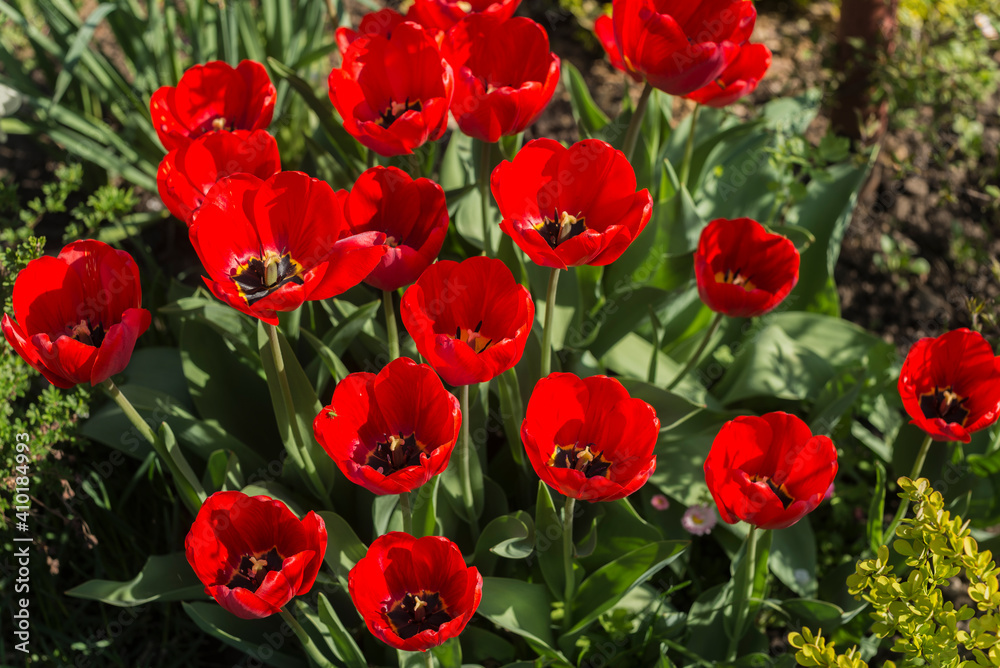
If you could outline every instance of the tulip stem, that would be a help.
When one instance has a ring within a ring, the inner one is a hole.
[[[696,132],[697,121],[701,105],[696,103],[694,108],[690,116],[691,121],[691,125],[687,139],[679,179],[681,187],[686,187],[690,173]]]
[[[400,350],[398,328],[393,303],[393,297],[391,292],[387,290],[383,290],[383,304],[385,312],[388,343],[388,349],[390,361],[397,359],[400,355]]]
[[[291,627],[298,638],[310,659],[322,668],[333,668],[332,664],[322,653],[312,639],[301,625],[289,611],[283,607],[278,609],[280,614],[287,624]]]
[[[408,534],[413,535],[413,529],[412,512],[409,492],[404,492],[399,494],[399,500],[401,509],[403,525],[403,531]]]
[[[552,323],[555,307],[556,294],[560,269],[552,267],[549,279],[546,298],[546,308],[544,320],[541,361],[540,370],[540,378],[544,378],[549,375],[551,367],[551,360],[552,352],[551,348],[552,332]]]
[[[922,470],[927,455],[933,440],[929,433],[925,438],[922,444],[915,460],[909,476],[910,480],[917,480]],[[909,497],[902,500],[886,532],[883,536],[883,543],[887,544],[892,539],[895,534],[895,530],[904,518],[909,506]]]
[[[647,81],[643,89],[628,127],[623,144],[623,152],[626,158],[631,162],[647,107],[649,98],[652,92],[653,88]]]
[[[732,607],[733,623],[727,657],[731,662],[737,658],[739,641],[744,634],[751,600],[747,595],[747,589],[752,587],[755,579],[757,542],[758,536],[756,526],[751,525],[745,541],[743,560],[734,576],[734,586]]]
[[[700,344],[697,349],[689,359],[685,366],[666,388],[667,391],[673,389],[690,371],[698,362],[702,354],[722,322],[724,315],[723,313],[717,313]]]
[[[478,541],[479,528],[475,512],[475,507],[471,476],[471,439],[470,424],[471,418],[469,385],[463,385],[461,393],[462,426],[461,431],[461,446],[459,450],[459,459],[462,482],[462,494],[473,536],[473,542]]]
[[[179,449],[171,453],[166,443],[150,426],[112,380],[109,378],[100,384],[103,389],[150,444],[171,473],[175,486],[186,505],[195,515],[206,498],[206,494],[197,477]]]
[[[563,628],[565,630],[570,628],[572,620],[571,609],[571,604],[575,594],[575,577],[573,567],[574,548],[573,539],[573,519],[575,507],[575,498],[567,496],[565,501],[563,513],[563,562],[565,574],[564,605]]]
[[[483,234],[483,254],[488,257],[492,257],[490,215],[490,174],[492,166],[492,143],[481,142],[481,155],[480,162],[479,187],[481,203],[481,211]]]
[[[286,372],[276,326],[265,322],[264,327],[268,334],[275,370],[278,380],[288,422],[294,442],[294,446],[286,448],[299,470],[304,472],[312,486],[315,494],[321,499],[327,500],[326,489],[311,458],[306,449],[305,442],[300,430],[289,383]]]

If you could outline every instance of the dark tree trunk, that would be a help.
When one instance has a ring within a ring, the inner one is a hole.
[[[888,119],[888,105],[886,101],[876,104],[871,101],[875,83],[875,69],[893,50],[897,23],[896,19],[898,0],[843,0],[838,31],[837,61],[844,80],[836,92],[831,111],[833,129],[839,134],[855,139],[863,139],[868,143],[878,142],[886,131]],[[869,132],[875,118],[877,122],[874,133]]]

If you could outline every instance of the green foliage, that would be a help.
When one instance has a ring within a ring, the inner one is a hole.
[[[97,231],[99,226],[104,223],[121,224],[123,218],[133,210],[138,204],[138,199],[131,188],[124,189],[113,185],[103,185],[87,198],[86,205],[77,206],[72,213],[74,221],[68,225],[63,236],[63,241],[70,241],[76,239],[93,236]]]
[[[978,103],[992,95],[1000,82],[1000,64],[993,58],[994,44],[976,23],[977,15],[996,18],[1000,15],[1000,1],[992,0],[902,0],[899,10],[899,31],[896,50],[879,69],[882,85],[878,87],[888,98],[892,122],[898,128],[915,127],[929,141],[935,141],[943,129],[959,134],[958,148],[974,160],[981,152],[981,126],[976,120]],[[938,150],[935,157],[943,164],[950,162],[951,154]],[[928,107],[931,114],[923,113]]]
[[[872,631],[877,638],[893,638],[892,651],[903,656],[900,666],[928,665],[960,668],[1000,665],[1000,591],[997,584],[1000,571],[989,550],[980,551],[970,529],[970,522],[946,510],[943,496],[931,488],[928,479],[911,480],[904,477],[898,480],[904,500],[914,504],[914,516],[903,520],[892,548],[909,570],[904,575],[886,545],[880,546],[876,557],[857,562],[855,573],[847,578],[848,592],[872,605]],[[791,633],[788,641],[799,650],[795,656],[799,665],[860,668],[869,665],[859,658],[855,649],[837,657],[831,643],[803,628],[802,633]],[[943,590],[955,576],[968,583],[967,593],[976,608],[963,605],[956,610],[954,603],[944,600]]]

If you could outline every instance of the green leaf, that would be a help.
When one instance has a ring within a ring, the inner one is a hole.
[[[663,536],[658,529],[641,518],[626,498],[614,501],[597,504],[599,538],[591,556],[579,559],[587,571],[595,571],[620,558],[652,543],[657,543],[663,540]],[[575,504],[578,509],[582,504]],[[541,531],[536,526],[536,532]]]
[[[319,593],[317,601],[317,610],[321,621],[326,625],[333,643],[333,649],[337,657],[349,668],[367,668],[368,663],[354,639],[344,626],[336,612],[323,593]]]
[[[530,515],[524,511],[519,511],[493,519],[484,529],[477,542],[473,562],[480,570],[490,572],[497,556],[509,559],[525,559],[532,554],[534,547],[534,523]]]
[[[293,656],[282,652],[278,649],[286,646],[293,647],[297,641],[293,641],[294,634],[291,628],[276,615],[265,619],[247,620],[241,619],[214,603],[183,603],[183,608],[188,615],[202,631],[248,655],[257,662],[268,664],[277,668],[301,668],[302,660],[297,653]]]
[[[56,81],[52,104],[58,104],[69,85],[73,81],[76,67],[83,53],[87,49],[95,31],[105,16],[116,8],[113,3],[102,3],[92,10],[74,38],[72,43],[63,60],[62,67]]]
[[[411,506],[414,536],[419,537],[437,535],[437,529],[439,525],[437,510],[438,491],[440,483],[440,476],[434,476],[432,479],[411,494]]]
[[[573,618],[579,619],[568,633],[572,635],[582,630],[613,606],[634,588],[644,583],[679,556],[689,543],[682,541],[660,541],[640,548],[615,560],[588,576],[580,586],[573,600]]]
[[[284,336],[276,332],[295,413],[291,418],[297,421],[299,433],[303,441],[303,457],[311,461],[320,480],[325,481],[328,490],[332,481],[344,479],[333,461],[322,449],[316,441],[312,424],[323,408],[309,380]],[[258,345],[280,434],[287,448],[298,448],[291,427],[290,417],[286,408],[275,365],[267,332],[262,321],[258,326]],[[309,480],[304,470],[299,472],[305,482]],[[286,465],[295,466],[294,461],[289,460]]]
[[[453,637],[444,643],[435,647],[431,650],[434,656],[440,664],[441,668],[462,668],[462,648],[458,637]]]
[[[150,556],[138,575],[130,581],[121,582],[108,580],[90,580],[65,592],[68,596],[99,601],[121,607],[129,607],[157,601],[165,602],[169,601],[205,599],[204,587],[192,569],[184,552],[177,552],[161,556]]]
[[[727,606],[731,606],[733,597],[733,584],[731,580],[723,584],[717,585],[703,592],[695,601],[688,612],[687,623],[689,635],[684,647],[708,662],[720,662],[726,659],[728,645],[724,628],[724,612]]]
[[[484,577],[482,600],[477,612],[492,622],[505,629],[550,649],[553,649],[553,638],[550,626],[550,613],[552,602],[544,586],[513,579],[490,577]]]
[[[788,599],[781,602],[781,607],[790,614],[795,622],[795,629],[804,626],[811,628],[822,628],[825,633],[831,633],[841,626],[844,610],[838,606],[825,601],[805,598]]]
[[[494,633],[470,624],[465,629],[459,638],[463,644],[463,656],[466,661],[471,662],[485,663],[489,661],[495,661],[502,664],[513,661],[516,656],[516,649],[513,644]]]
[[[267,409],[266,382],[255,369],[243,362],[236,352],[228,347],[224,338],[201,320],[190,319],[183,322],[180,338],[182,368],[187,379],[191,398],[203,418],[217,422],[223,429],[246,443],[277,441],[278,434]]]
[[[886,475],[885,466],[879,461],[875,459],[874,464],[876,472],[876,483],[869,507],[866,531],[869,541],[869,546],[872,552],[877,554],[879,548],[884,542],[883,528],[884,512],[884,506],[886,494]]]
[[[563,565],[561,548],[564,531],[563,525],[553,503],[548,487],[543,481],[539,481],[535,517],[535,550],[544,579],[554,597],[560,599],[564,596],[566,581],[566,573]]]
[[[805,517],[791,527],[772,532],[772,547],[769,565],[771,572],[785,585],[802,597],[810,597],[816,594],[818,587],[816,576],[816,542],[808,517]]]
[[[592,98],[587,84],[580,72],[573,64],[567,60],[562,63],[563,87],[570,92],[570,100],[574,118],[580,130],[581,138],[593,137],[610,122],[609,118],[600,108]]]
[[[358,537],[348,522],[332,511],[319,511],[318,513],[325,523],[328,537],[327,548],[324,560],[327,565],[341,580],[345,582],[350,571],[358,561],[366,555],[368,548]]]

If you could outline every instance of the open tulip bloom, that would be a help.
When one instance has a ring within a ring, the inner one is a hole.
[[[706,482],[724,521],[732,525],[741,520],[762,529],[779,529],[791,526],[817,507],[823,499],[838,470],[836,447],[828,437],[812,434],[808,426],[796,416],[781,412],[774,412],[759,416],[742,416],[726,423],[715,438],[704,464]]]
[[[378,374],[352,373],[337,385],[330,405],[315,418],[314,429],[317,440],[350,480],[377,494],[400,494],[412,491],[446,469],[457,440],[462,419],[458,400],[446,390],[431,368],[404,358],[398,358],[385,366]]]
[[[970,442],[971,434],[995,423],[1000,415],[1000,357],[995,357],[991,345],[981,334],[962,327],[936,338],[921,338],[910,350],[901,369],[898,386],[905,410],[911,418],[911,423],[923,430],[932,440]]]
[[[484,14],[504,21],[511,18],[522,0],[415,0],[408,11],[407,19],[418,23],[430,29],[446,31],[467,16],[479,14]]]
[[[444,380],[455,387],[490,380],[511,368],[521,359],[534,318],[534,304],[529,292],[516,281],[507,266],[500,260],[477,256],[461,262],[440,261],[427,268],[416,282],[405,291],[401,305],[401,317],[419,352]]]
[[[130,255],[95,240],[80,240],[66,245],[56,257],[45,256],[31,261],[17,276],[13,291],[13,317],[4,313],[1,326],[5,337],[17,354],[55,386],[66,389],[81,383],[97,385],[126,369],[138,337],[147,330],[151,322],[151,313],[141,307],[141,288],[138,267]]]
[[[376,539],[350,572],[348,578],[350,596],[372,634],[395,649],[410,651],[427,651],[460,634],[478,609],[482,595],[483,580],[477,568],[466,566],[460,548],[447,538],[436,536],[417,538],[403,532],[390,532]]]
[[[387,38],[384,34],[364,35],[351,42],[344,53],[342,66],[331,71],[328,79],[330,100],[342,118],[345,130],[366,147],[383,156],[407,155],[426,142],[439,139],[446,131],[450,105],[455,91],[452,68],[442,57],[432,32],[415,23],[407,21],[398,25]]]
[[[184,145],[198,137],[214,131],[255,130],[267,128],[273,116],[276,90],[262,65],[245,59],[235,68],[220,60],[194,66],[186,71],[176,86],[162,86],[151,96],[150,107],[154,128],[164,147],[169,151]]]
[[[327,183],[300,172],[281,172],[265,180],[244,173],[221,180],[210,192],[189,231],[192,243],[209,276],[205,282],[216,297],[241,311],[272,325],[277,325],[277,312],[296,310],[304,301],[328,299],[360,283],[379,262],[386,250],[384,233],[372,232],[352,235],[334,192]]]
[[[541,25],[523,16],[505,20],[489,14],[471,14],[448,31],[442,51],[455,73],[455,93],[450,110],[463,133],[486,142],[496,142],[503,136],[518,134],[535,121],[549,102],[559,81],[560,59],[549,51],[549,38]]]
[[[439,185],[427,178],[414,179],[398,168],[377,166],[367,170],[358,179],[350,191],[339,191],[337,195],[350,228],[354,234],[377,232],[385,233],[385,254],[363,282],[381,290],[394,291],[415,281],[436,258],[442,247],[448,230],[449,219],[445,194]]]
[[[580,141],[567,148],[552,139],[537,139],[526,144],[512,161],[506,161],[497,166],[491,177],[492,189],[502,216],[501,228],[538,265],[558,269],[582,265],[602,266],[615,262],[645,228],[652,215],[652,197],[646,189],[636,192],[635,172],[623,153],[600,140],[592,139]]]
[[[250,131],[232,131],[224,131],[205,134],[180,147],[169,152],[160,163],[157,176],[158,191],[165,206],[175,217],[189,225],[212,187],[221,179],[239,173],[247,173],[265,180],[282,169],[276,139],[264,130]]]
[[[243,619],[257,619],[275,614],[294,597],[308,592],[313,586],[326,551],[327,533],[323,519],[313,511],[300,520],[280,501],[264,496],[249,496],[239,491],[220,491],[210,496],[203,504],[185,540],[185,550],[188,562],[211,596],[226,610]]]
[[[570,373],[553,373],[537,382],[529,401],[521,430],[521,438],[532,466],[541,480],[565,496],[584,501],[613,501],[632,494],[645,483],[656,467],[656,457],[653,453],[659,430],[659,421],[653,408],[641,399],[631,397],[619,381],[602,375],[580,378]]]

